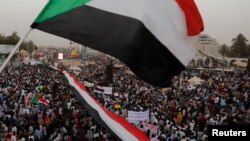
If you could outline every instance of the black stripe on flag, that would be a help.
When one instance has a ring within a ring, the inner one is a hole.
[[[78,43],[88,46],[92,48],[108,54],[117,58],[126,64],[137,76],[153,85],[160,86],[170,86],[172,77],[176,75],[180,72],[185,69],[184,65],[178,60],[176,56],[171,53],[144,25],[142,22],[134,18],[108,12],[88,6],[81,6],[70,11],[47,20],[41,23],[34,23],[31,27],[66,38]]]

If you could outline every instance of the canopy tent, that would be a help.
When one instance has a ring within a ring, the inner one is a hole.
[[[73,59],[75,59],[79,57],[79,54],[77,50],[75,49],[73,49],[70,54],[70,58]]]
[[[30,56],[29,52],[23,49],[19,52],[20,57],[20,61],[24,63],[25,64],[29,64],[30,60]]]
[[[42,56],[42,55],[41,51],[36,50],[34,51],[33,51],[31,55],[33,56],[31,57],[38,58]]]
[[[29,56],[29,52],[23,49],[19,52],[20,56],[24,57],[28,57]]]
[[[204,82],[205,81],[201,79],[196,76],[193,77],[187,81],[192,85],[196,85],[202,83],[200,82]]]

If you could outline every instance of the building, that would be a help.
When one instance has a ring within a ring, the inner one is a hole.
[[[189,67],[236,67],[234,63],[247,63],[248,58],[227,58],[229,57],[224,58],[219,52],[220,46],[218,42],[213,38],[206,34],[203,34],[198,37],[198,40],[195,46],[196,50],[196,55],[192,61],[190,62]],[[208,55],[205,55],[198,52],[201,51]]]
[[[0,55],[4,55],[8,54],[6,55],[10,54],[10,52],[14,49],[15,45],[12,45],[0,44]],[[18,52],[17,50],[16,53]]]
[[[16,45],[12,45],[0,44],[0,64],[1,66],[4,61],[8,56],[14,48],[15,46]],[[17,55],[14,55],[13,59],[14,58],[15,59]],[[18,49],[15,53],[17,54],[18,53]]]
[[[198,52],[199,50],[203,50],[202,51],[212,55],[216,57],[222,57],[222,56],[219,52],[220,45],[219,44],[216,40],[217,39],[211,38],[209,35],[203,34],[198,37],[198,41],[195,46],[197,51],[197,56],[201,56],[200,55]]]

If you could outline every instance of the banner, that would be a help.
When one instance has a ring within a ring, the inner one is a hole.
[[[114,93],[114,96],[117,97],[119,96],[119,93]]]
[[[144,131],[150,130],[150,133],[157,135],[158,133],[158,127],[151,124],[145,123],[147,122],[142,122],[143,128],[146,130]]]
[[[105,94],[111,95],[112,93],[112,87],[103,87],[104,93]]]
[[[149,120],[149,110],[143,112],[129,111],[128,112],[128,120],[130,123],[134,123],[137,124],[141,121],[145,121]]]

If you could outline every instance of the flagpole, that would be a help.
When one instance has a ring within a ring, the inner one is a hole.
[[[30,28],[26,34],[24,34],[26,35],[22,37],[18,42],[15,47],[11,52],[7,58],[1,66],[0,69],[0,73],[2,73],[2,72],[9,62],[15,53],[18,48],[19,50],[20,45],[22,44],[24,40],[28,35],[31,31],[33,29]]]

